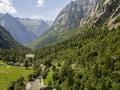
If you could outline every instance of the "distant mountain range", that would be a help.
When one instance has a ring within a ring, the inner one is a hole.
[[[28,43],[33,40],[38,36],[41,34],[50,27],[48,24],[49,24],[51,25],[52,21],[46,21],[46,22],[43,20],[32,19],[26,18],[16,18],[7,13],[8,14],[0,14],[0,25],[4,27],[12,36],[16,41],[22,44],[24,44]]]
[[[15,19],[17,18],[15,18],[7,13],[8,14],[1,15],[0,18],[0,25],[1,25],[12,35],[15,40],[22,44],[27,43],[30,41],[32,41],[35,37],[36,39],[36,34],[35,36],[32,32],[28,31],[27,30],[25,26],[24,26]]]
[[[46,22],[43,20],[32,19],[26,18],[17,18],[17,19],[21,24],[25,26],[27,30],[32,32],[37,36],[39,36],[41,34],[50,27],[48,24],[49,23],[50,25],[50,22]]]

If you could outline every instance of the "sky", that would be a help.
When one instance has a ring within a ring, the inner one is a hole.
[[[54,20],[61,10],[69,3],[71,3],[69,2],[74,0],[0,0],[0,13],[9,13],[14,16],[17,17],[26,18],[39,19],[50,20]]]

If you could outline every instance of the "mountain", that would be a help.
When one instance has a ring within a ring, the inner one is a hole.
[[[97,2],[89,8],[84,17],[81,19],[80,24],[78,27],[73,29],[73,34],[77,31],[76,35],[74,35],[70,37],[63,41],[53,45],[49,45],[42,48],[36,49],[35,53],[36,57],[36,62],[35,66],[39,66],[41,62],[46,68],[42,75],[45,83],[46,85],[54,87],[57,90],[119,90],[120,88],[120,0],[97,0]],[[64,31],[71,32],[71,30],[61,30],[57,33],[53,33],[55,34],[54,36],[60,34]],[[54,42],[52,41],[57,37],[53,37],[50,42]],[[48,40],[51,37],[49,36],[48,36]],[[52,28],[50,32],[52,32]],[[92,1],[94,0],[89,0]],[[43,37],[45,36],[44,34]]]
[[[52,26],[53,22],[52,20],[45,20],[46,23],[50,26]]]
[[[101,23],[105,22],[106,21],[107,21],[106,24],[109,29],[111,29],[119,27],[120,25],[119,20],[120,22],[120,5],[119,7],[120,1],[118,0],[95,0],[97,1],[94,7],[93,8],[89,8],[89,9],[84,17],[84,19],[83,17],[80,23],[80,26],[84,26],[85,24],[85,26],[94,27],[100,24]]]
[[[7,31],[1,26],[0,27],[0,48],[18,48],[16,47],[20,46],[12,37],[10,33]]]
[[[75,33],[78,33],[75,31],[76,32],[70,30],[78,27],[85,28],[89,27],[88,28],[94,27],[105,22],[106,22],[107,27],[113,29],[111,28],[119,27],[120,25],[119,20],[120,22],[120,9],[119,5],[120,1],[116,0],[97,0],[76,0],[71,2],[61,11],[53,23],[53,24],[49,30],[44,34],[40,36],[36,39],[29,43],[31,44],[28,44],[32,47],[41,47],[46,45],[51,44],[62,41],[70,36]],[[81,30],[77,32],[81,32],[83,30]],[[69,32],[72,32],[72,34],[70,33],[69,35]]]
[[[83,18],[87,12],[89,7],[90,9],[94,4],[95,6],[95,1],[89,0],[75,0],[77,1],[72,1],[64,8],[63,9],[58,15],[52,25],[50,29],[42,35],[37,38],[31,42],[30,41],[30,45],[29,43],[30,47],[41,47],[45,45],[52,44],[58,42],[60,42],[64,40],[73,34],[74,34],[74,31],[72,29],[76,28],[80,26],[80,22]]]
[[[48,22],[46,22],[43,20],[32,19],[26,18],[17,18],[17,19],[21,24],[25,26],[27,30],[32,32],[37,36],[39,36],[41,34],[50,27],[48,24],[49,23],[49,24],[52,23],[48,21]]]
[[[71,1],[59,14],[53,24],[52,27],[53,30],[59,31],[72,29],[79,26],[80,25],[80,21],[83,17],[84,15],[87,11],[87,7],[89,3],[89,0],[77,0],[75,1]]]
[[[35,38],[36,38],[36,34],[35,36],[32,32],[26,30],[28,29],[24,28],[26,27],[24,26],[18,22],[15,18],[7,13],[8,14],[4,14],[0,16],[0,25],[1,25],[12,35],[15,40],[22,44],[23,44],[27,43],[31,41]]]

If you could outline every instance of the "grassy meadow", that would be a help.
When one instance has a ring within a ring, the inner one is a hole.
[[[28,73],[29,74],[31,74],[33,72],[31,67],[28,69],[27,70],[23,67],[17,67],[8,65],[0,61],[0,90],[6,90],[8,85],[9,85],[10,82],[17,79],[21,76],[23,76],[27,82]]]

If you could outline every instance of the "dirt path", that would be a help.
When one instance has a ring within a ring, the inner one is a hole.
[[[27,83],[26,86],[26,90],[41,90],[39,89],[44,87],[43,83],[43,79],[42,78],[40,79],[36,79],[35,81]],[[41,83],[40,84],[40,82],[41,82]]]

